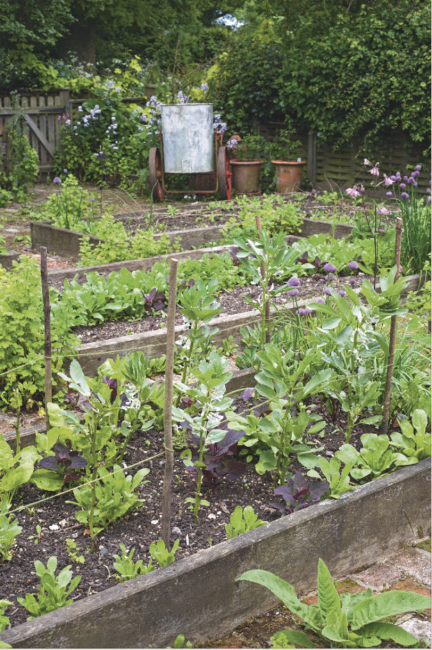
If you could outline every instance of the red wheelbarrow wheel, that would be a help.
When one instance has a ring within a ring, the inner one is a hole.
[[[162,183],[162,157],[159,148],[155,147],[150,149],[149,156],[149,181],[150,187],[154,201],[162,201],[164,194]]]
[[[224,146],[220,146],[218,154],[218,178],[219,190],[220,196],[222,200],[231,200],[232,177],[231,166],[230,162],[227,148]]]

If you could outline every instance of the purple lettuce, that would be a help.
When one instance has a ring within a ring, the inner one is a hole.
[[[210,444],[204,452],[203,461],[206,466],[203,470],[203,484],[212,488],[213,492],[216,492],[216,485],[218,480],[224,477],[229,480],[235,480],[241,477],[246,472],[247,464],[233,458],[237,453],[237,442],[245,435],[245,431],[236,431],[228,429],[224,439],[218,443]],[[195,435],[191,437],[191,442],[198,447],[199,445],[199,437]],[[198,461],[198,454],[196,451],[192,456],[192,462]],[[195,467],[191,466],[186,469],[196,474],[197,471]]]
[[[294,479],[288,477],[288,485],[278,487],[274,491],[274,493],[283,497],[286,503],[286,507],[275,503],[269,504],[281,512],[281,514],[290,513],[306,508],[314,503],[317,503],[329,488],[329,484],[327,480],[307,481],[305,477],[297,470]]]
[[[41,467],[47,470],[54,471],[63,476],[65,484],[80,478],[82,474],[80,470],[87,466],[88,461],[78,454],[79,452],[70,450],[69,448],[58,442],[54,446],[55,456],[50,456],[43,459],[39,463]]]
[[[153,288],[147,296],[143,292],[144,308],[147,311],[156,311],[164,309],[166,306],[166,297],[163,291],[158,292],[156,288]]]

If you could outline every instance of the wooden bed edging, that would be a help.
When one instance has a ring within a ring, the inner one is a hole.
[[[246,582],[238,583],[234,580],[249,569],[269,570],[294,585],[299,595],[305,595],[316,587],[318,558],[323,558],[334,578],[342,578],[364,565],[368,566],[406,546],[412,545],[428,534],[430,527],[430,458],[413,466],[405,467],[342,496],[338,501],[327,500],[179,561],[167,567],[85,598],[61,609],[20,625],[1,634],[0,639],[16,648],[164,648],[171,644],[179,633],[194,641],[225,634],[250,617],[261,614],[277,604],[278,600],[265,588]]]
[[[32,248],[37,250],[42,246],[46,246],[49,253],[55,253],[61,256],[79,259],[79,252],[80,242],[83,237],[89,237],[90,242],[94,247],[101,241],[98,237],[86,235],[82,233],[57,227],[47,221],[31,222],[31,232]],[[171,231],[166,232],[172,244],[179,239],[183,251],[220,239],[223,235],[223,225]],[[314,234],[332,234],[332,223],[304,218],[300,230],[297,234],[301,237],[307,237]],[[340,238],[350,236],[353,226],[341,224],[335,227],[335,237]],[[155,234],[154,239],[159,239],[163,233]]]

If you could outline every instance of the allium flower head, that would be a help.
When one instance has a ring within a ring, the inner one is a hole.
[[[300,285],[300,280],[298,279],[299,278],[294,276],[290,278],[287,284],[290,287],[299,287]]]
[[[409,177],[407,181],[409,183],[407,184],[412,184],[414,182],[414,178],[413,177]]]
[[[400,183],[400,189],[404,190],[406,188],[406,184],[404,183]]]
[[[331,291],[329,287],[325,287],[323,293],[328,296],[331,296]]]
[[[406,192],[402,192],[401,194],[401,198],[406,199],[410,198],[409,197],[409,196]]]
[[[320,297],[316,298],[315,302],[321,304],[326,304],[326,302],[324,298]]]
[[[287,292],[287,294],[288,296],[295,297],[299,295],[299,290],[296,288],[293,289]]]
[[[58,177],[56,177],[53,179],[53,183],[58,184],[60,184],[62,182],[60,178]]]
[[[420,165],[418,165],[415,167],[416,171],[420,172],[422,168],[422,166]]]
[[[313,311],[312,309],[308,308],[301,308],[298,310],[298,314],[301,316],[308,315],[312,313]]]
[[[330,282],[335,280],[336,278],[336,276],[332,273],[330,273],[326,275],[325,278],[326,281],[330,281]]]
[[[386,191],[386,196],[389,197],[389,198],[393,196],[393,192],[389,191],[387,193]]]
[[[355,261],[353,260],[348,263],[348,268],[350,268],[352,270],[356,270],[360,267],[358,267],[358,263]]]
[[[338,292],[341,297],[345,297],[346,293],[343,289],[339,289],[341,290],[338,290]]]
[[[347,188],[345,191],[347,195],[354,198],[360,196],[360,192],[354,187],[352,188]]]
[[[350,284],[352,288],[355,286],[355,279],[353,278],[350,279]]]
[[[337,273],[337,268],[331,263],[326,263],[323,268],[326,273]]]
[[[413,171],[411,175],[414,178],[418,177],[420,174],[420,172],[416,170],[417,171]]]

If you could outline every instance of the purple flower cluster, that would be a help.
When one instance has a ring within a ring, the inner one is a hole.
[[[227,124],[222,122],[221,119],[221,115],[219,114],[215,114],[214,117],[213,128],[216,129],[218,135],[222,135],[226,130]]]
[[[147,107],[150,108],[150,116],[149,125],[157,130],[161,123],[160,116],[161,102],[158,101],[156,96],[151,96],[149,101],[146,104]]]
[[[187,104],[189,101],[189,97],[186,95],[181,91],[179,91],[177,95],[177,103],[180,104]]]

